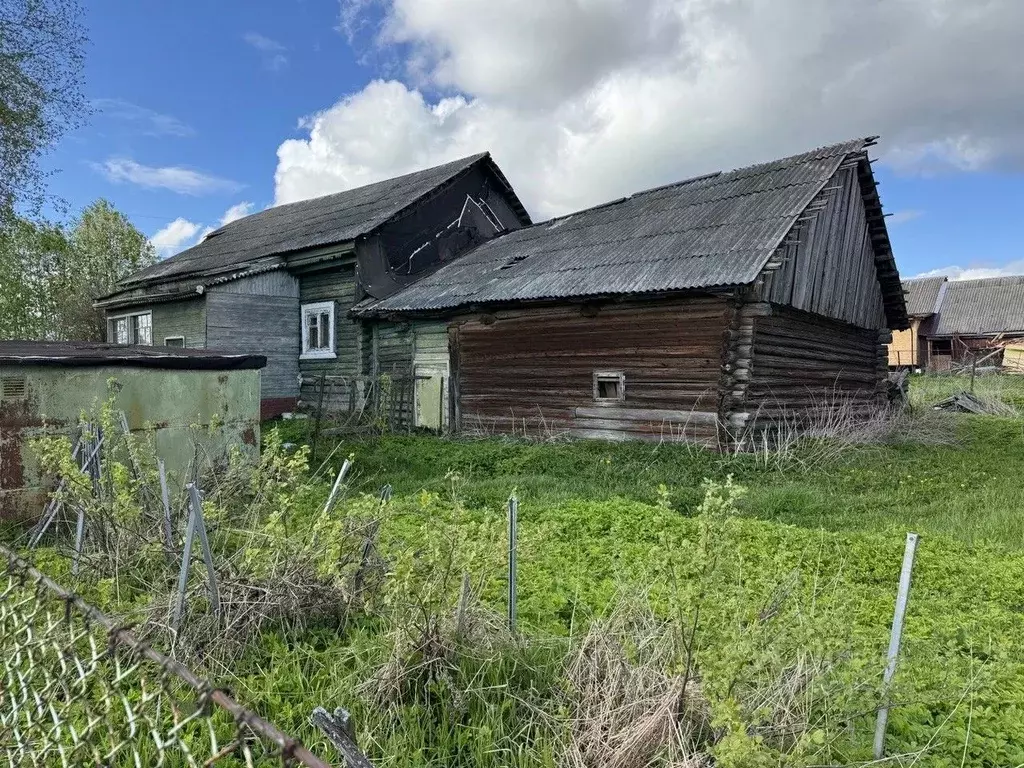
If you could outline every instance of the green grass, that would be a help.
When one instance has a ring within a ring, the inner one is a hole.
[[[750,456],[728,456],[675,444],[611,443],[593,441],[534,443],[498,439],[452,440],[416,435],[340,441],[327,464],[333,469],[350,453],[356,458],[352,478],[355,487],[371,493],[385,483],[392,484],[397,494],[445,490],[449,471],[459,473],[468,505],[499,507],[514,489],[525,508],[541,508],[575,499],[602,500],[618,498],[654,503],[663,485],[673,508],[687,516],[700,500],[702,478],[722,479],[730,473],[751,489],[745,508],[752,517],[832,531],[865,531],[897,534],[908,529],[1004,547],[1024,548],[1024,525],[1020,478],[1024,476],[1024,422],[1015,419],[936,413],[927,431],[947,434],[951,444],[923,444],[910,442],[852,447],[836,461],[805,469],[796,463],[783,471],[764,469]],[[293,425],[291,439],[300,439]]]
[[[744,605],[766,604],[797,573],[795,618],[764,647],[744,644],[744,631],[732,636],[726,628],[704,639],[702,671],[710,681],[729,646],[756,666],[757,653],[796,654],[800,647],[843,648],[846,682],[822,682],[823,690],[854,692],[877,685],[887,641],[905,533],[910,530],[923,534],[916,566],[889,740],[890,753],[919,754],[916,765],[1024,765],[1024,536],[1024,423],[1019,419],[931,412],[931,404],[969,385],[963,377],[914,377],[911,395],[926,441],[910,439],[852,447],[827,462],[788,462],[783,469],[768,469],[754,456],[727,456],[682,445],[590,442],[532,443],[504,439],[444,440],[422,434],[324,443],[330,470],[349,454],[355,455],[354,488],[371,493],[387,482],[404,498],[424,491],[444,496],[454,487],[476,516],[498,518],[508,493],[516,491],[521,501],[520,612],[533,631],[558,633],[606,608],[625,585],[648,585],[662,610],[693,611],[693,598],[672,593],[669,563],[693,563],[702,479],[733,477],[748,488],[730,552]],[[830,746],[829,759],[839,765],[870,760],[871,714],[843,723],[847,738]],[[330,650],[304,680],[319,697],[356,696],[337,668],[339,649]],[[976,392],[1007,403],[1024,396],[1024,378],[978,377]],[[733,627],[737,616],[725,611],[714,623]],[[497,609],[502,605],[500,584],[487,597]],[[427,535],[413,527],[403,535],[416,542]],[[731,592],[720,601],[741,613]],[[289,425],[293,439],[301,439],[302,425]]]
[[[912,376],[910,381],[911,402],[916,405],[927,406],[962,391],[971,391],[970,375],[925,374]],[[974,394],[980,397],[996,400],[1019,410],[1024,408],[1024,375],[1001,375],[983,374],[975,377],[973,386]]]
[[[327,463],[312,486],[295,485],[275,463],[273,493],[256,518],[230,513],[249,504],[243,493],[208,496],[210,521],[245,520],[252,532],[212,523],[213,548],[236,563],[247,561],[231,549],[254,532],[254,562],[311,557],[328,569],[342,560],[332,548],[343,531],[365,530],[366,515],[380,516],[377,550],[389,569],[372,604],[339,621],[323,618],[282,621],[223,666],[211,663],[203,670],[283,729],[330,755],[330,748],[306,720],[314,706],[351,708],[364,746],[378,766],[553,767],[575,711],[565,666],[588,627],[601,620],[623,594],[643,595],[675,639],[671,673],[680,674],[682,638],[692,631],[701,696],[716,724],[714,762],[721,767],[866,764],[871,758],[871,738],[906,531],[922,533],[895,689],[888,748],[910,766],[1024,765],[1024,531],[1020,478],[1024,476],[1024,421],[1010,418],[934,413],[927,407],[964,380],[915,378],[913,390],[923,442],[905,437],[880,444],[852,446],[823,462],[812,445],[781,463],[667,444],[440,439],[426,434],[322,442],[318,451]],[[519,634],[452,643],[451,628],[462,572],[472,573],[482,609],[501,615],[505,602],[504,504],[513,490],[519,497]],[[140,589],[115,593],[107,582],[81,587],[112,612],[128,614],[173,581],[174,568],[150,557]],[[782,716],[759,697],[781,695],[805,662],[815,669],[798,696],[809,720],[798,727],[808,743],[786,743],[773,729]],[[708,513],[706,478],[722,483],[729,475],[749,490],[724,519]],[[319,511],[339,464],[354,455],[350,489],[323,529]],[[384,672],[397,657],[404,661],[405,691],[381,704]],[[424,636],[450,643],[441,675],[429,674]],[[286,440],[305,440],[306,422],[278,425]],[[1004,400],[1019,390],[1016,380],[985,383]],[[395,497],[382,512],[371,497],[387,482]],[[630,637],[624,652],[634,660],[643,650],[643,637]],[[49,562],[60,580],[69,580],[66,560]],[[294,502],[283,527],[274,505]],[[348,575],[332,576],[346,590]]]

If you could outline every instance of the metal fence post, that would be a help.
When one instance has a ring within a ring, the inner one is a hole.
[[[352,465],[351,460],[346,458],[337,476],[323,510],[323,514],[329,514],[333,509],[337,501],[338,496],[343,483]]]
[[[174,547],[169,492],[167,481],[165,465],[163,459],[158,459],[158,467],[159,479],[161,490],[161,498],[163,510],[163,525],[166,548],[170,554]]]
[[[905,549],[899,581],[898,589],[886,666],[883,679],[883,696],[887,698],[890,685],[895,673],[900,647],[904,620],[910,591],[912,569],[919,535],[909,531],[906,540]],[[874,759],[881,760],[884,756],[884,746],[889,710],[888,704],[884,701],[878,712],[874,740]]]
[[[515,631],[517,615],[517,563],[516,559],[517,539],[517,525],[518,503],[517,497],[513,493],[508,502],[508,622],[510,630]]]
[[[189,484],[188,489],[193,513],[196,519],[196,530],[199,536],[203,556],[207,571],[212,611],[215,617],[219,617],[220,609],[219,590],[213,561],[212,552],[208,538],[204,519],[202,513],[202,502],[198,488],[193,484]]]

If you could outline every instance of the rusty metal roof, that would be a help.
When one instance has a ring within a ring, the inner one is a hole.
[[[949,279],[945,276],[908,279],[903,281],[902,285],[906,296],[907,314],[911,316],[929,316],[938,312],[943,292],[943,287]]]
[[[18,340],[14,341],[0,341],[0,366],[15,365],[85,367],[110,366],[189,370],[228,370],[259,369],[266,366],[267,357],[256,354],[237,354],[200,349],[191,349],[157,346],[134,346],[87,342],[47,342]]]
[[[752,282],[816,195],[852,153],[862,153],[874,140],[858,139],[765,164],[704,176],[637,193],[622,199],[505,234],[477,248],[391,297],[357,306],[355,314],[440,311],[468,305],[604,295],[658,292],[748,284]],[[892,288],[899,293],[898,277]]]
[[[504,186],[524,223],[530,218],[502,173],[487,153],[480,153],[435,167],[326,196],[273,207],[231,222],[212,232],[199,244],[132,275],[121,282],[118,292],[140,285],[187,278],[191,276],[223,273],[237,269],[284,262],[280,255],[310,248],[350,242],[362,235],[368,234],[410,205],[478,163],[485,163]]]
[[[1024,276],[1005,277],[973,280],[954,280],[947,283],[938,314],[929,336],[978,335],[991,335],[1024,332]]]

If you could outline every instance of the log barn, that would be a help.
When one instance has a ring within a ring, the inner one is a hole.
[[[641,192],[599,206],[502,234],[446,263],[388,297],[363,299],[351,312],[374,336],[403,339],[395,349],[421,381],[434,384],[417,388],[416,423],[463,431],[566,435],[610,439],[685,439],[718,446],[785,414],[803,414],[841,400],[870,410],[886,400],[887,348],[891,332],[909,327],[905,301],[867,151],[875,141],[869,137],[742,169],[705,175]],[[375,352],[368,365],[375,371],[379,363]]]

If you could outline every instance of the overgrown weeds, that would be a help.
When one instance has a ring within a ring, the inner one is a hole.
[[[887,443],[877,449],[900,473],[857,448],[844,463],[794,473],[755,466],[756,459],[666,446],[484,441],[449,442],[413,437],[346,444],[317,472],[302,449],[287,451],[281,434],[270,430],[258,465],[240,455],[200,479],[223,603],[221,617],[211,616],[202,568],[193,569],[182,632],[176,638],[166,624],[181,552],[185,506],[174,505],[174,544],[168,549],[122,454],[104,456],[112,490],[91,513],[79,589],[111,611],[145,624],[151,634],[217,677],[281,727],[316,743],[305,721],[314,706],[351,708],[362,744],[379,765],[512,766],[763,766],[867,762],[902,541],[900,536],[826,534],[750,519],[763,511],[765,485],[796,477],[822,507],[838,515],[872,487],[906,505],[922,494],[948,495],[962,482],[949,468],[966,455],[956,447]],[[1021,646],[1024,560],[925,538],[907,625],[907,641],[894,693],[892,750],[948,758],[981,741],[989,764],[1020,764],[1024,730],[1008,713],[1024,699]],[[520,628],[512,633],[500,616],[506,587],[504,501],[515,486],[520,492]],[[323,512],[338,459],[352,451],[356,467],[332,512]],[[958,704],[968,686],[977,704],[969,722]],[[396,496],[385,504],[376,488],[393,481]],[[792,513],[794,496],[778,499],[779,516]],[[135,454],[145,469],[152,459],[141,442]],[[947,466],[931,469],[933,457],[948,454]],[[1004,435],[1002,421],[981,442]],[[48,543],[67,542],[66,528]],[[139,511],[116,505],[129,498]]]

